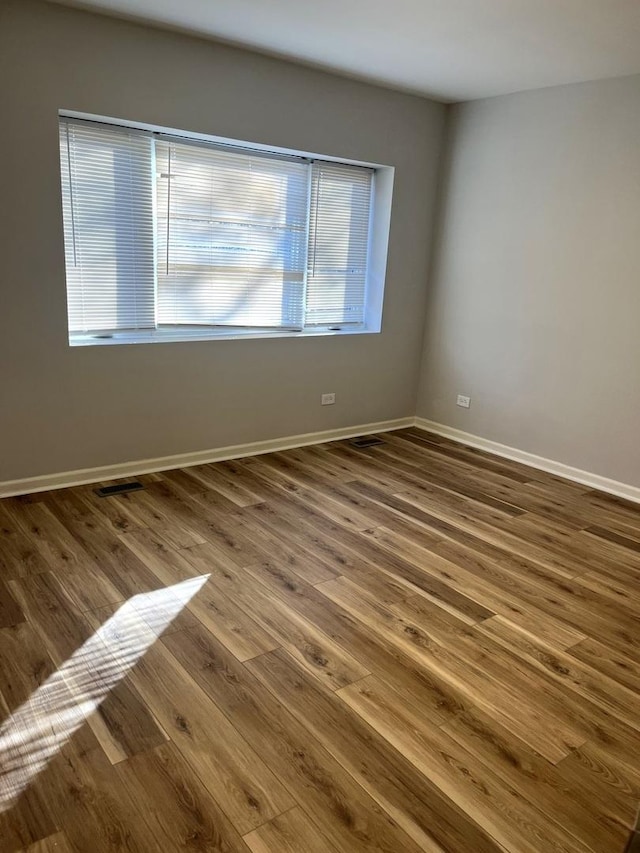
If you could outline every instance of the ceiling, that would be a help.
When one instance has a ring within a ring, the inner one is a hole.
[[[211,37],[393,87],[448,101],[466,100],[558,84],[640,73],[640,0],[322,0],[315,2],[297,0],[81,0],[53,0]]]

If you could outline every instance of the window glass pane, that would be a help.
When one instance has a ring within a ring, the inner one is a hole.
[[[155,144],[158,211],[158,319],[160,324],[199,324],[301,328],[302,316],[308,206],[308,165],[302,161],[272,159],[193,145],[159,141]]]

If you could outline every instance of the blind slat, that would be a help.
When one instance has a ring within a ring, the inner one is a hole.
[[[360,324],[364,321],[370,214],[373,171],[365,168],[327,162],[314,162],[312,169],[307,287],[306,294],[305,326]]]
[[[60,141],[69,325],[69,332],[81,332],[147,329],[155,328],[155,278],[152,163],[152,137],[148,134],[89,123],[60,120]]]

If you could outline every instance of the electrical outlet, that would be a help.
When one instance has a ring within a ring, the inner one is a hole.
[[[470,407],[471,398],[469,396],[459,395],[457,397],[457,405],[461,407],[468,408]]]
[[[335,393],[326,393],[321,395],[321,405],[331,405],[335,404],[336,398]]]

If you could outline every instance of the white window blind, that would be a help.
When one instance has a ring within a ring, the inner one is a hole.
[[[158,243],[158,323],[166,323],[272,327],[301,329],[303,324],[304,284],[306,256],[308,196],[308,165],[302,160],[277,159],[161,140],[156,143]]]
[[[361,167],[260,152],[79,119],[60,118],[60,144],[70,340],[109,337],[139,340],[200,336],[212,328],[303,330],[323,328],[362,327],[366,319],[366,284],[374,170]]]
[[[60,139],[69,325],[70,332],[108,332],[124,329],[148,329],[155,327],[155,279],[152,156],[152,136],[121,128],[63,119],[60,123]]]
[[[308,273],[305,320],[306,326],[329,325],[362,324],[364,315],[373,170],[327,162],[315,162],[312,171]]]

